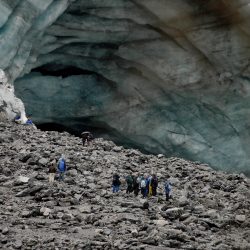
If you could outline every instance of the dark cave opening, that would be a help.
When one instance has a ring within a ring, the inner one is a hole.
[[[55,123],[43,123],[41,124],[36,124],[36,127],[41,130],[44,131],[56,131],[61,133],[63,132],[67,132],[73,135],[78,136],[81,134],[79,133],[75,130],[59,124]]]
[[[72,128],[55,123],[44,123],[38,124],[36,123],[37,128],[43,131],[56,131],[60,133],[66,132],[77,137],[81,137],[81,133],[85,131],[89,131],[93,134],[94,138],[104,138],[102,139],[113,141],[116,145],[121,146],[122,146],[127,149],[137,149],[141,151],[142,153],[147,154],[152,154],[152,153],[137,145],[132,141],[127,138],[126,138],[118,132],[113,130],[112,128],[104,127],[97,125],[91,125],[87,124],[79,126],[75,126]]]
[[[60,133],[64,132],[68,132],[70,134],[80,137],[81,133],[85,131],[87,131],[91,132],[94,136],[96,138],[101,137],[105,136],[103,137],[109,138],[110,131],[108,129],[100,127],[95,127],[87,125],[78,126],[70,127],[66,126],[56,123],[42,123],[40,124],[36,124],[37,128],[43,131],[56,131]]]
[[[66,67],[66,68],[59,65],[55,65],[54,63],[53,65],[47,64],[49,65],[44,65],[40,67],[33,69],[32,72],[38,72],[45,76],[53,76],[65,78],[69,76],[76,75],[93,75],[93,72],[91,71],[81,69],[77,67],[71,66]]]

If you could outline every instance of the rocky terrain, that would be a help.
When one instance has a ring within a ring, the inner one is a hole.
[[[67,133],[49,132],[43,132],[31,126],[19,125],[0,122],[0,249],[7,249],[132,249],[158,250],[169,249],[216,249],[221,250],[240,249],[245,250],[250,249],[250,219],[249,215],[250,203],[250,181],[242,174],[228,174],[212,170],[209,166],[196,162],[191,162],[176,158],[166,158],[162,155],[145,155],[136,150],[127,149],[117,146],[112,142],[101,139],[95,139],[91,145],[83,147],[80,139]],[[112,174],[116,171],[124,178],[129,171],[144,173],[157,173],[160,182],[157,197],[152,197],[147,200],[125,193],[125,183],[123,182],[121,192],[114,194],[111,191]],[[61,153],[65,154],[68,167],[65,182],[48,183],[48,163],[54,159],[58,159]],[[168,202],[164,201],[163,184],[166,178],[170,174],[173,185],[173,199]]]

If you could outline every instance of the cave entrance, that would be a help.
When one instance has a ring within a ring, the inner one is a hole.
[[[72,66],[68,66],[66,67],[61,65],[55,64],[47,64],[40,67],[38,67],[32,70],[31,72],[38,72],[43,75],[46,76],[53,76],[65,78],[69,76],[76,75],[92,75],[94,72],[87,70],[81,69],[77,67]]]
[[[36,124],[37,128],[43,131],[56,131],[60,133],[65,132],[67,132],[72,135],[79,137],[81,137],[81,133],[84,131],[88,131],[92,133],[94,136],[94,138],[102,138],[106,140],[110,140],[114,142],[115,144],[119,146],[123,146],[124,148],[131,149],[131,148],[140,150],[142,153],[149,154],[150,152],[139,146],[134,142],[125,137],[121,134],[112,128],[110,128],[101,124],[97,125],[98,124],[92,125],[87,124],[75,126],[73,128],[61,125],[62,124],[52,123],[42,123],[40,124]]]
[[[43,124],[39,124],[37,125],[36,123],[36,127],[41,130],[44,131],[56,131],[61,133],[63,132],[67,132],[76,136],[77,136],[81,135],[74,129],[69,128],[65,126],[55,123],[41,123]]]
[[[68,132],[70,134],[74,135],[78,137],[81,137],[81,133],[85,131],[88,131],[92,133],[92,134],[96,137],[94,138],[106,136],[104,137],[109,138],[110,131],[107,129],[99,127],[95,127],[86,125],[78,126],[79,127],[75,126],[73,128],[61,125],[62,124],[52,123],[42,123],[40,124],[36,124],[37,128],[43,131],[56,131],[60,133],[64,132]]]

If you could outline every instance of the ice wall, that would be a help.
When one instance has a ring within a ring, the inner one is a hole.
[[[143,149],[149,152],[173,155],[209,163],[214,166],[222,169],[243,172],[249,171],[250,155],[250,111],[249,30],[250,0],[213,0],[203,1],[177,0],[43,0],[16,0],[11,1],[3,0],[0,4],[0,52],[1,56],[0,67],[6,72],[10,83],[14,82],[17,95],[23,100],[28,111],[38,123],[56,123],[80,130],[85,126],[101,129],[117,140]]]

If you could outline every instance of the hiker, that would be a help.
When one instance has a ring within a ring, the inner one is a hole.
[[[14,119],[14,122],[18,124],[26,124],[27,120],[26,115],[24,114],[22,115],[18,114],[20,115],[16,115]]]
[[[113,175],[112,188],[113,193],[115,193],[119,191],[120,189],[121,182],[120,181],[120,176],[116,173]]]
[[[140,177],[138,172],[137,174],[133,176],[133,183],[134,195],[137,196],[138,196],[140,187],[141,178]]]
[[[146,181],[147,187],[147,195],[148,197],[152,196],[152,187],[151,183],[152,177],[150,174],[147,178],[147,183]]]
[[[50,162],[49,167],[49,182],[52,183],[54,182],[55,175],[57,171],[56,162],[56,160],[52,160],[54,161]]]
[[[130,193],[133,192],[133,177],[131,172],[126,178],[127,186],[127,188],[126,193]]]
[[[146,196],[149,196],[149,193],[150,181],[152,177],[147,174],[146,175],[145,173],[144,178],[146,182],[146,190],[145,193],[146,191]]]
[[[141,179],[141,183],[140,184],[142,197],[145,198],[147,197],[146,182],[146,181],[145,177],[142,177]]]
[[[88,145],[90,144],[88,143],[94,139],[94,138],[92,134],[90,132],[86,131],[82,133],[81,134],[83,146],[87,144]]]
[[[21,124],[22,123],[21,116],[20,115],[16,115],[15,119],[14,117],[14,122],[18,124]]]
[[[64,181],[64,177],[66,170],[66,164],[65,159],[63,154],[62,154],[58,162],[58,163],[57,167],[58,165],[59,177],[59,181]]]
[[[150,184],[152,191],[152,196],[156,196],[157,194],[158,180],[158,179],[155,174],[153,174],[151,179]]]
[[[23,119],[20,115],[18,115],[14,118],[14,122],[18,124],[29,125],[33,125],[33,123],[30,117],[31,116],[27,116],[27,119],[24,115]]]
[[[167,182],[166,180],[165,186],[166,200],[167,202],[171,197],[172,199],[172,185],[169,180]]]
[[[27,116],[27,120],[25,124],[28,125],[33,125],[33,123],[30,116]]]

